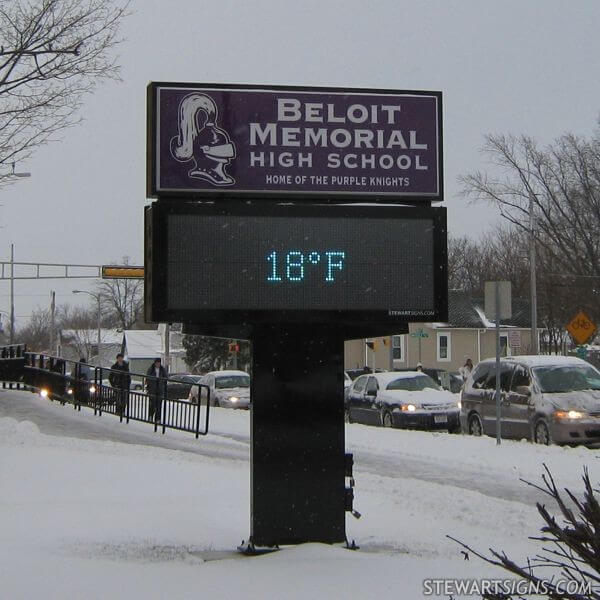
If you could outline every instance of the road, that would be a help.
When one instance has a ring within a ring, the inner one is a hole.
[[[20,421],[32,421],[43,434],[97,440],[107,440],[121,443],[152,446],[192,453],[218,459],[249,461],[249,424],[248,413],[218,409],[211,412],[211,425],[209,435],[196,440],[192,434],[168,430],[165,435],[154,431],[151,425],[144,423],[122,423],[113,415],[94,416],[93,411],[83,408],[80,413],[69,406],[45,400],[32,393],[6,390],[0,390],[0,417],[10,417]],[[412,455],[404,461],[398,453],[387,452],[374,443],[372,448],[359,443],[354,448],[350,439],[349,450],[354,452],[358,483],[357,494],[360,494],[360,479],[358,475],[363,472],[400,479],[413,479],[480,492],[484,495],[531,505],[538,501],[547,503],[548,497],[537,490],[520,482],[518,477],[483,469],[477,465],[469,465],[459,462],[455,463],[450,458]],[[383,433],[380,429],[357,425],[351,425],[360,432],[362,440],[372,438],[376,442]],[[440,443],[431,435],[431,444]],[[402,432],[385,432],[400,435]]]

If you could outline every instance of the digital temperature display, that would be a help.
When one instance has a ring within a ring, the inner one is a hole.
[[[285,276],[283,278],[280,274],[278,259],[278,253],[274,251],[268,255],[267,259],[272,265],[272,269],[266,280],[273,282],[280,282],[284,280],[300,282],[304,280],[305,276],[305,266],[317,266],[321,261],[321,253],[314,251],[305,254],[298,251],[292,251],[285,254],[285,259],[282,258],[283,263],[280,267]],[[324,258],[324,280],[327,282],[335,282],[335,271],[343,271],[346,253],[339,251],[327,251],[322,253]]]
[[[293,317],[294,321],[318,318],[327,323],[327,316],[354,313],[360,320],[374,314],[380,320],[438,320],[445,315],[446,281],[446,245],[445,208],[362,207],[333,205],[306,207],[283,206],[276,209],[251,205],[228,208],[204,203],[159,203],[148,209],[147,225],[152,224],[146,249],[147,289],[151,293],[152,319],[164,321],[198,322],[211,317],[227,322],[243,317],[245,323],[262,314],[264,319]]]

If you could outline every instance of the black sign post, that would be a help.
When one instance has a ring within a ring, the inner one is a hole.
[[[351,472],[351,459],[344,453],[343,345],[345,339],[406,332],[409,321],[441,321],[447,318],[446,211],[430,204],[442,199],[441,122],[441,93],[435,92],[174,84],[150,84],[148,91],[148,195],[159,199],[145,210],[145,318],[151,322],[183,322],[185,332],[252,340],[253,356],[251,398],[251,535],[248,548],[314,541],[332,543],[346,540],[345,511],[352,509],[353,490],[345,483]]]

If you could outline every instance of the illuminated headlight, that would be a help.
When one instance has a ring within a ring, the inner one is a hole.
[[[96,388],[93,384],[89,389],[90,393],[94,393],[96,392]]]
[[[555,416],[560,419],[578,419],[588,416],[584,413],[579,411],[572,410],[568,411],[555,411]]]
[[[239,398],[235,396],[231,396],[230,398],[229,396],[229,401],[233,403],[237,403],[239,400]]]
[[[41,389],[40,392],[40,396],[43,398],[47,398],[49,394],[48,390],[46,389]]]
[[[67,390],[67,394],[71,395],[73,394],[73,390],[72,388],[68,388]]]
[[[416,406],[412,404],[407,404],[409,405],[403,405],[401,406],[401,410],[404,412],[415,412],[416,410]]]

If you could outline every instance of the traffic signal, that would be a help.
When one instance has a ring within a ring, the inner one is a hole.
[[[240,351],[240,347],[239,343],[235,342],[230,342],[229,345],[229,352],[232,353],[239,353]]]

